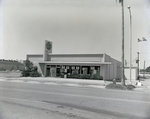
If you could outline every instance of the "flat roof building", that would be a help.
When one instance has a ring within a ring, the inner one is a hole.
[[[52,42],[50,41],[45,40],[44,53],[42,54],[28,54],[27,56],[27,60],[30,60],[34,65],[38,67],[38,71],[42,74],[43,77],[62,77],[66,78],[71,77],[72,74],[80,75],[87,75],[90,77],[94,75],[95,73],[95,75],[103,77],[103,79],[108,79],[121,78],[121,70],[120,65],[121,67],[121,62],[112,58],[108,55],[104,53],[105,54],[52,54],[52,50],[53,46]]]

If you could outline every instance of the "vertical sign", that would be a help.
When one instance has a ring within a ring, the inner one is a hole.
[[[48,59],[48,54],[51,53],[52,53],[52,42],[47,40],[45,40],[44,55],[44,61],[47,61]]]

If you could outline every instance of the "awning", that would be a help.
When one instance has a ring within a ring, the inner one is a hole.
[[[48,61],[42,61],[40,62],[39,63],[39,64],[43,64],[54,65],[75,65],[88,66],[86,65],[91,66],[104,65],[109,65],[113,63],[109,62],[62,62],[58,61],[60,62]]]

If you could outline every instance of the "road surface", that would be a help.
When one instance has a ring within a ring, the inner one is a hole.
[[[7,82],[3,81],[5,82],[0,82],[0,119],[150,119],[150,93],[142,92],[129,91],[115,90],[85,87],[74,87],[68,86],[52,85],[28,83]]]

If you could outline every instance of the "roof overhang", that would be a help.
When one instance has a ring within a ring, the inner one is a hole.
[[[109,65],[113,63],[109,62],[58,62],[46,61],[42,61],[40,62],[39,63],[39,64],[43,64],[54,65],[83,65],[81,66],[86,65],[94,66],[101,65]]]

